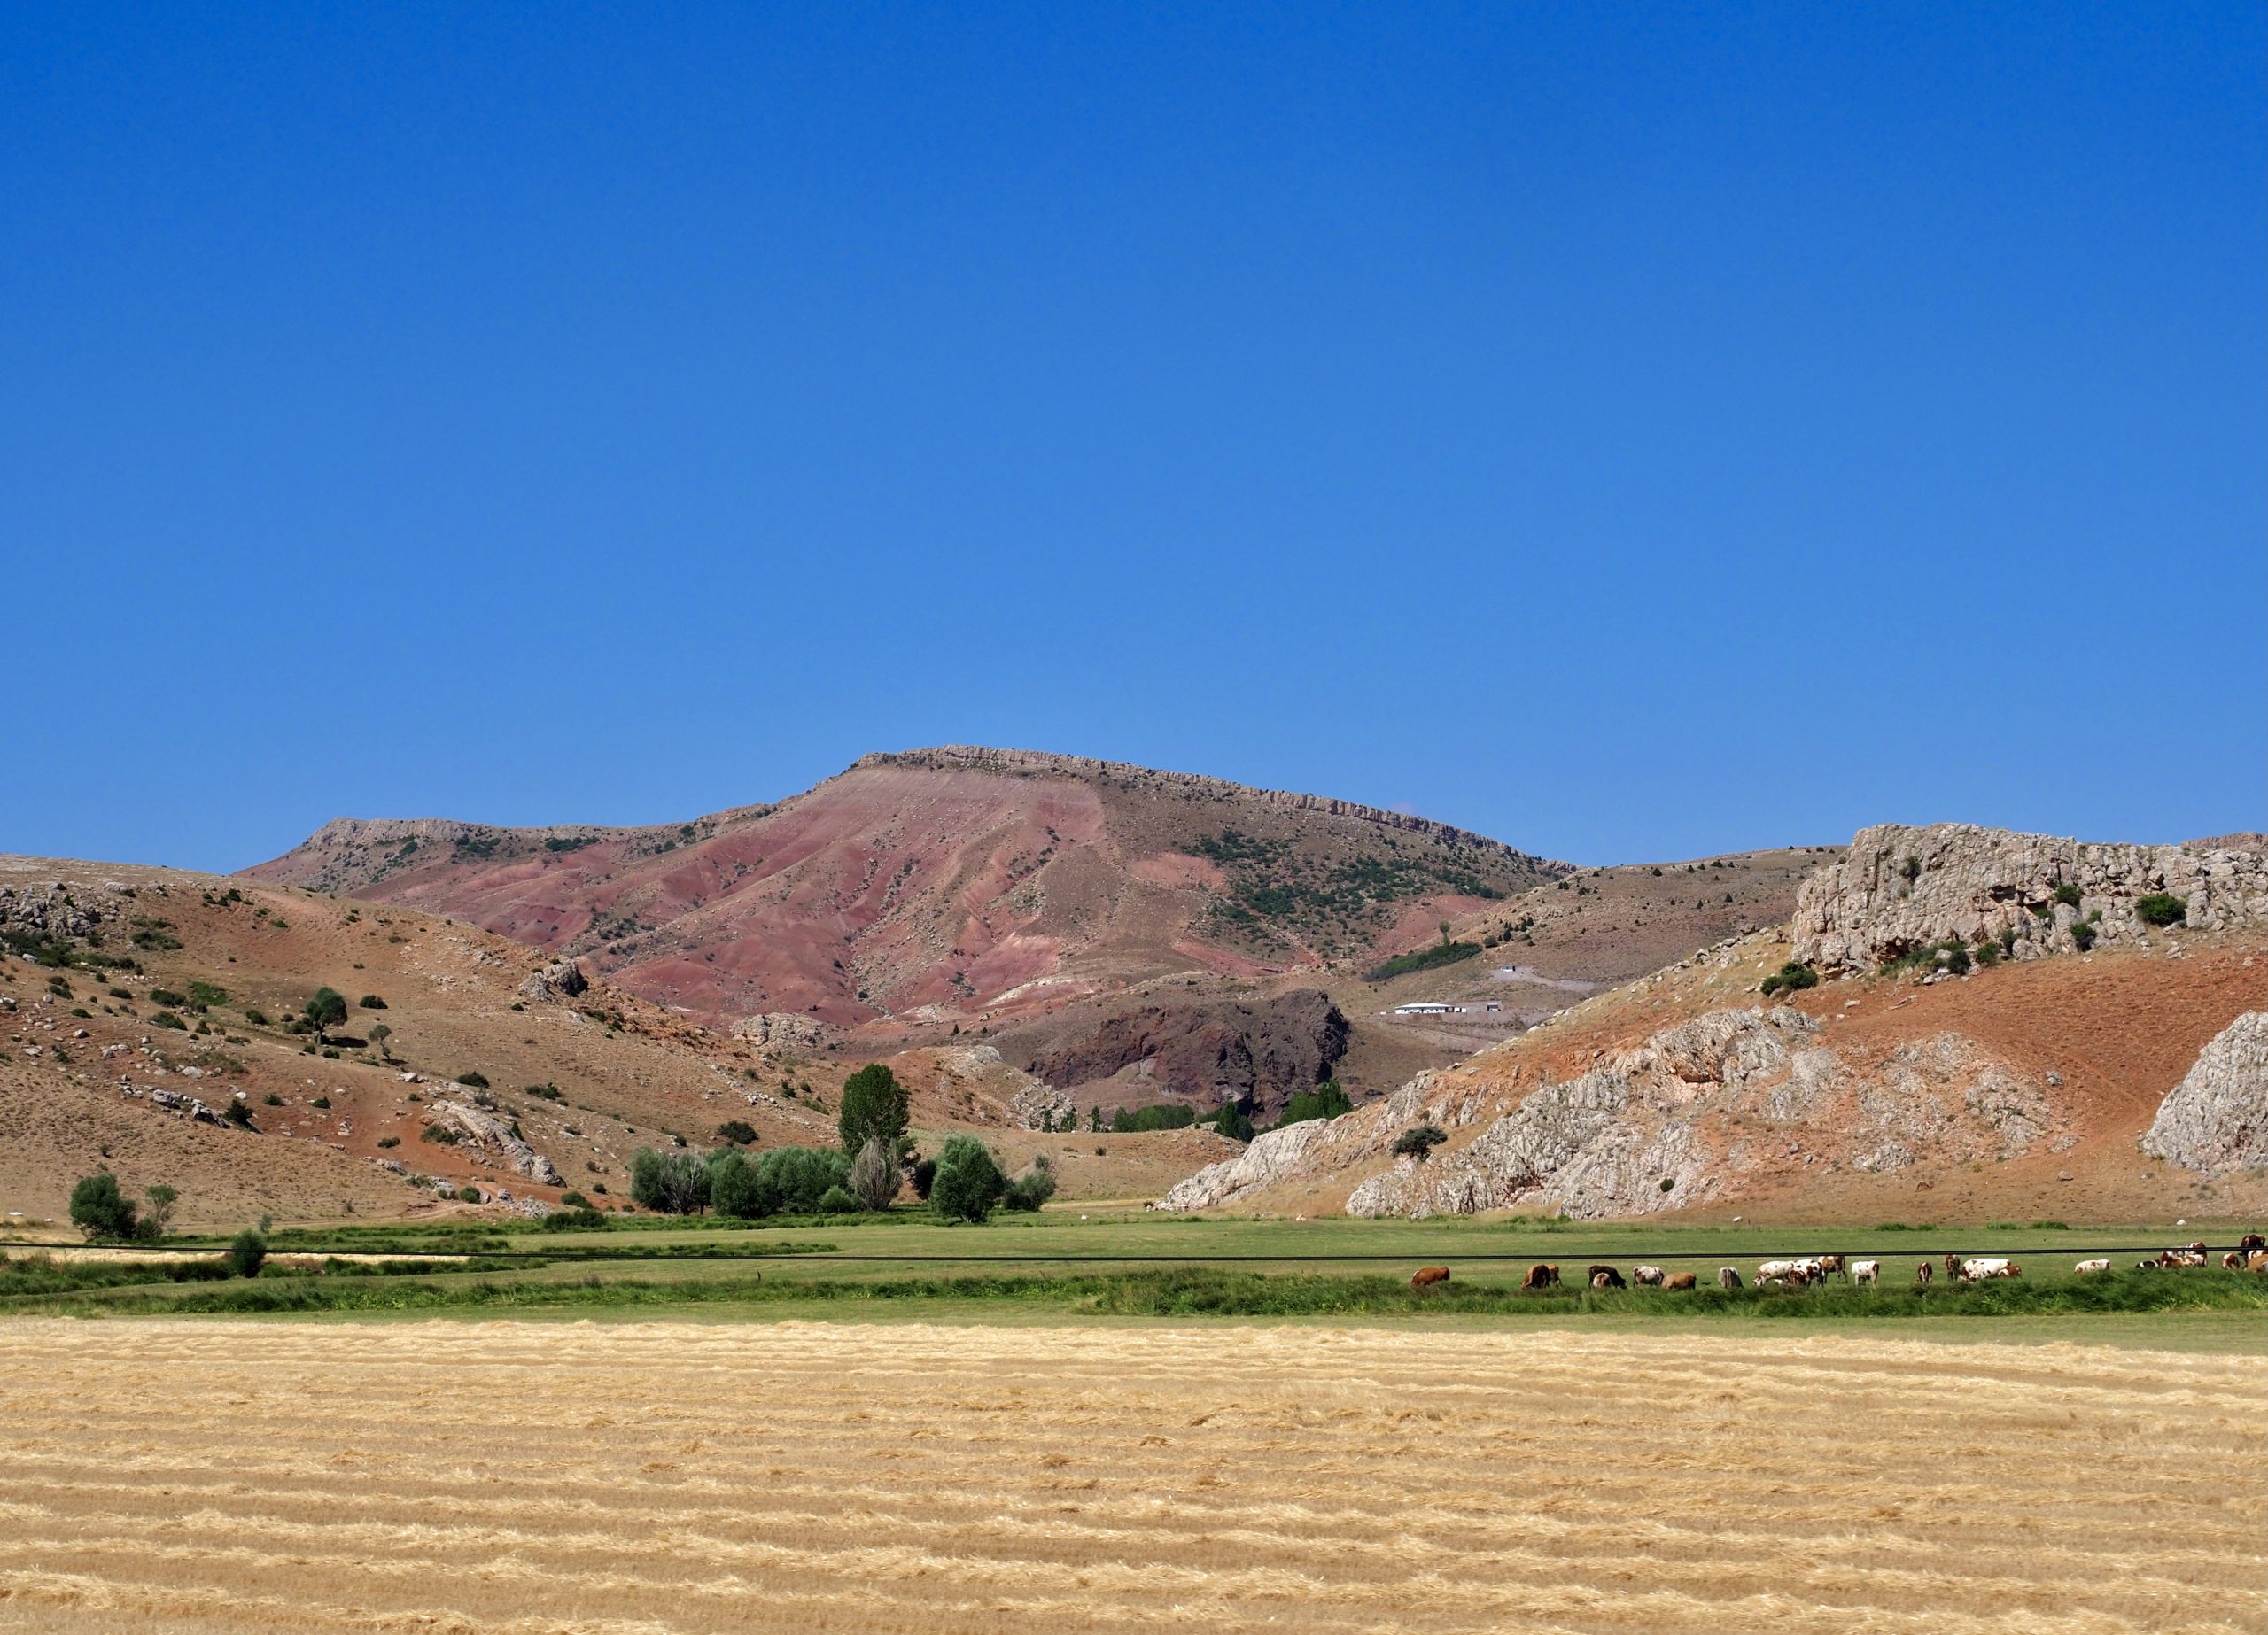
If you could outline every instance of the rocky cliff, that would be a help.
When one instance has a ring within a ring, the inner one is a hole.
[[[1890,825],[1862,829],[1842,858],[1817,871],[1800,886],[1791,925],[1795,958],[1828,973],[1871,969],[1952,938],[1971,945],[1999,943],[2017,960],[2074,951],[2093,944],[2141,944],[2172,927],[2150,927],[2138,906],[2148,896],[2179,899],[2182,926],[2202,930],[2268,926],[2268,856],[2250,848],[2097,843],[1959,825]]]
[[[2240,1017],[2208,1043],[2182,1082],[2167,1096],[2142,1143],[2144,1151],[2212,1178],[2240,1170],[2268,1168],[2268,1012],[2252,1011]]]
[[[1231,1100],[1262,1115],[1279,1112],[1288,1096],[1327,1080],[1349,1047],[1348,1019],[1320,989],[1298,989],[1264,1001],[1148,1004],[1106,1018],[1091,1032],[1038,1054],[1029,1064],[1031,1073],[1071,1093],[1138,1067],[1149,1093],[1136,1101],[1186,1100],[1207,1112]]]

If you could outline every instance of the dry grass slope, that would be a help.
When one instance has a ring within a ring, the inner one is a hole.
[[[2268,1625],[2267,1397],[2254,1358],[1851,1339],[1392,1333],[1349,1330],[465,1325],[313,1327],[20,1322],[0,1328],[0,1627],[57,1630],[966,1631],[1208,1630],[1995,1631],[2242,1631]]]

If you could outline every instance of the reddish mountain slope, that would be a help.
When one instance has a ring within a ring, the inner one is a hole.
[[[1344,802],[1109,763],[1022,752],[951,748],[871,756],[799,797],[661,827],[512,830],[438,820],[337,820],[287,856],[246,872],[256,878],[456,916],[537,947],[577,954],[628,990],[717,1019],[788,1011],[849,1026],[887,1016],[943,1019],[1022,1011],[1166,972],[1192,969],[1257,975],[1370,954],[1401,925],[1464,915],[1565,872],[1565,868],[1449,826]]]

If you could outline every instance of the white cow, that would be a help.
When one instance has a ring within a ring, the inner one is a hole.
[[[2081,1275],[2107,1272],[2109,1268],[2110,1261],[2106,1258],[2083,1260],[2076,1264],[2074,1269],[2075,1275]]]
[[[1965,1282],[1993,1278],[2008,1278],[2020,1276],[2020,1270],[2014,1261],[2001,1258],[1974,1258],[1961,1260],[1959,1274],[1960,1280]]]
[[[1879,1274],[1879,1262],[1872,1260],[1860,1260],[1852,1263],[1851,1272],[1854,1284],[1877,1284]]]
[[[1789,1282],[1801,1287],[1812,1281],[1811,1263],[1804,1260],[1769,1260],[1759,1264],[1756,1279],[1759,1284]]]
[[[1635,1267],[1632,1275],[1632,1282],[1638,1286],[1660,1286],[1664,1282],[1666,1275],[1663,1268],[1650,1265],[1641,1265]]]

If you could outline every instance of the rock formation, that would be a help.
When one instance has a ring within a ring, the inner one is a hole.
[[[524,998],[545,1003],[563,1003],[581,996],[588,990],[589,984],[577,960],[571,957],[562,957],[548,964],[529,976],[517,990]]]
[[[1861,830],[1843,858],[1817,871],[1799,888],[1792,926],[1795,958],[1826,973],[1872,968],[1952,938],[1971,944],[2000,942],[2015,959],[2077,951],[2084,943],[2140,943],[2154,934],[2136,908],[2141,897],[2161,894],[2182,900],[2185,926],[2202,930],[2268,924],[2268,856],[2254,849],[2097,843],[1957,825],[1912,827],[1892,825]]]
[[[769,1012],[743,1019],[731,1025],[730,1033],[759,1047],[792,1050],[819,1049],[825,1045],[835,1032],[827,1025],[814,1019],[788,1012]]]
[[[511,1121],[499,1115],[456,1100],[442,1100],[431,1104],[430,1123],[453,1131],[484,1153],[498,1160],[525,1179],[554,1186],[563,1185],[562,1177],[552,1162],[526,1142]]]
[[[1322,990],[1301,988],[1262,1002],[1149,1005],[1107,1018],[1092,1033],[1042,1054],[1030,1062],[1030,1071],[1050,1083],[1073,1089],[1146,1063],[1149,1081],[1163,1096],[1190,1100],[1206,1112],[1231,1099],[1257,1114],[1276,1113],[1293,1091],[1311,1089],[1329,1078],[1348,1049],[1349,1024]]]
[[[2144,1151],[2214,1179],[2235,1170],[2268,1167],[2268,1012],[2252,1011],[2241,1016],[2207,1044],[2185,1078],[2165,1098],[2142,1143]]]

